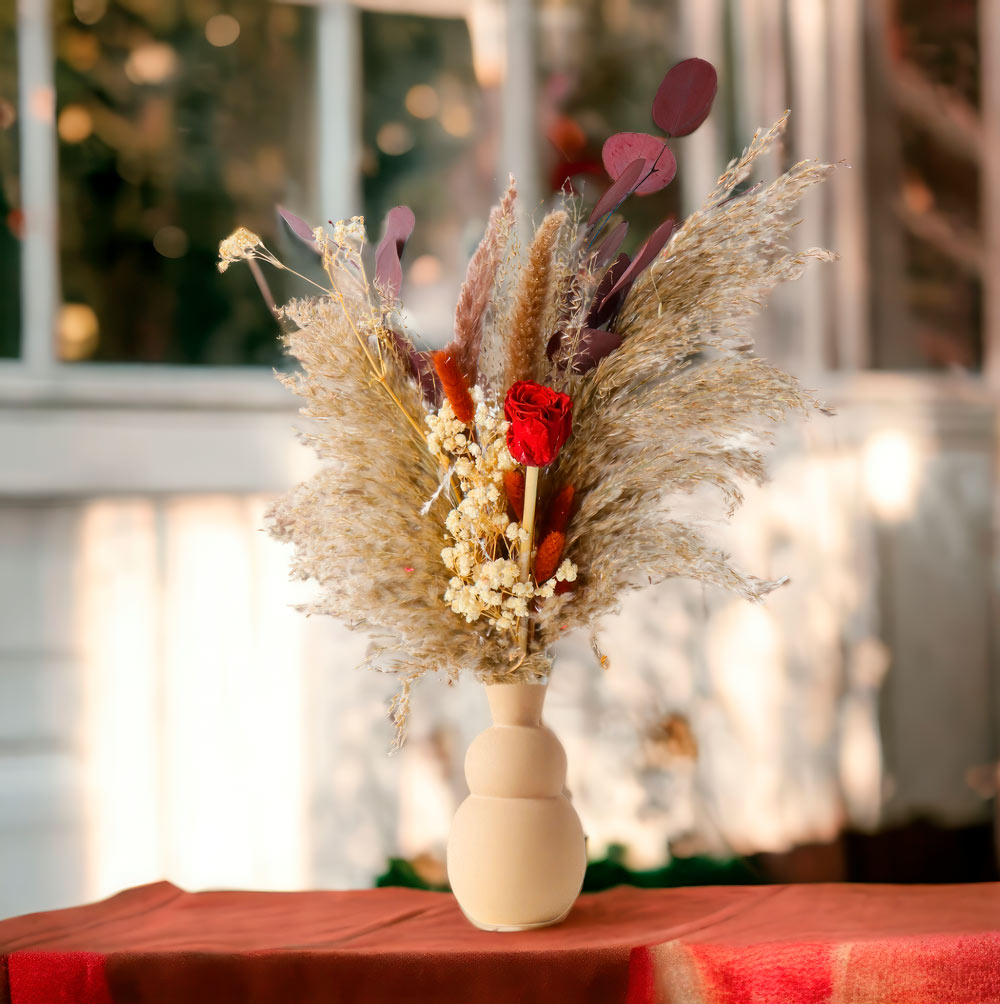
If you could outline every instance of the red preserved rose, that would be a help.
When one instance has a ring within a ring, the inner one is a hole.
[[[510,424],[507,434],[507,444],[513,459],[527,466],[540,467],[548,465],[554,460],[569,437],[572,429],[572,402],[568,395],[531,381],[517,381],[508,391],[504,404],[504,414]]]

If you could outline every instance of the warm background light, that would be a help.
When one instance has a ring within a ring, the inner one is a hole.
[[[410,88],[405,97],[405,107],[410,114],[419,119],[427,119],[433,117],[438,111],[440,104],[440,99],[435,89],[427,84],[416,84]]]
[[[60,359],[67,361],[75,361],[85,359],[92,355],[97,346],[99,337],[99,323],[95,312],[89,305],[82,303],[65,303],[60,309],[57,322],[58,351]]]
[[[186,233],[179,227],[172,225],[168,225],[159,229],[153,237],[153,244],[156,251],[164,257],[174,259],[183,257],[188,248],[188,238]]]
[[[918,460],[913,440],[902,432],[893,429],[877,433],[871,437],[865,446],[863,456],[864,475],[867,495],[876,514],[883,519],[890,521],[899,521],[911,514],[916,500],[918,481]]]
[[[173,47],[164,42],[150,42],[139,46],[131,52],[125,64],[126,75],[133,83],[154,85],[164,83],[173,76],[177,68],[177,54]]]
[[[384,123],[376,133],[376,143],[379,149],[384,153],[391,156],[399,156],[406,153],[413,147],[415,140],[413,133],[405,124],[395,121]]]
[[[81,105],[67,105],[59,115],[57,127],[61,139],[68,143],[77,143],[81,142],[90,136],[93,130],[93,120],[88,110]]]
[[[228,14],[216,14],[209,18],[205,26],[205,36],[211,45],[218,47],[225,47],[231,45],[238,39],[240,32],[240,25],[236,18]]]

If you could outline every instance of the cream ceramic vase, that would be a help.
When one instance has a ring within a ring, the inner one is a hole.
[[[517,931],[559,923],[568,914],[581,889],[586,865],[585,840],[580,821],[565,793],[566,755],[554,733],[540,722],[547,686],[534,683],[487,684],[486,691],[494,724],[474,739],[466,755],[465,772],[470,794],[457,810],[451,829],[447,851],[447,868],[451,887],[465,915],[478,928],[495,931]]]

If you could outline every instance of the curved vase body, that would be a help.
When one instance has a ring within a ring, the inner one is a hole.
[[[462,910],[473,924],[486,930],[520,930],[554,924],[565,918],[581,889],[586,863],[585,839],[578,816],[564,793],[567,756],[555,735],[540,722],[546,688],[543,684],[490,684],[486,688],[494,724],[470,744],[464,765],[470,794],[456,812],[448,841],[447,866],[451,886]]]

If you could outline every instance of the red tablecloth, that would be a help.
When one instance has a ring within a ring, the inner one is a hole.
[[[299,1002],[447,1002],[453,1004],[592,1001],[608,1004],[986,1004],[1000,1001],[1000,884],[931,887],[822,885],[641,890],[622,888],[582,897],[568,920],[558,927],[522,934],[488,934],[470,927],[449,895],[398,889],[292,893],[214,892],[191,894],[165,882],[126,891],[102,903],[0,921],[0,1000],[5,1004],[101,1004],[125,1002],[280,1004]]]

